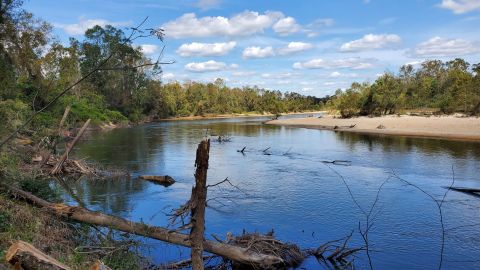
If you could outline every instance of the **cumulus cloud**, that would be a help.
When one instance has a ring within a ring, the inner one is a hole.
[[[440,5],[441,8],[448,9],[452,11],[456,14],[461,14],[480,9],[480,0],[442,0],[442,1]]]
[[[300,52],[313,48],[313,46],[311,43],[297,42],[290,42],[287,46],[282,48],[278,49],[278,54],[282,55],[286,55]]]
[[[344,52],[357,51],[371,50],[375,49],[386,48],[398,43],[402,40],[398,35],[392,34],[383,34],[379,35],[371,34],[367,34],[360,39],[354,40],[350,42],[345,43],[341,46],[340,50]]]
[[[418,56],[426,57],[439,56],[461,56],[480,52],[480,46],[476,45],[469,41],[461,39],[452,39],[442,38],[437,36],[430,39],[417,45],[413,50],[413,55]]]
[[[321,59],[314,59],[304,62],[297,62],[293,64],[293,68],[298,69],[321,69],[340,68],[363,69],[373,68],[374,59],[350,58],[346,58],[344,59],[327,60]]]
[[[257,58],[263,58],[270,57],[275,55],[273,48],[270,46],[262,48],[260,47],[249,47],[245,48],[242,54],[242,55],[244,59]]]
[[[282,19],[281,19],[274,24],[273,26],[273,30],[278,34],[282,36],[284,36],[292,34],[300,31],[301,30],[301,26],[295,22],[297,21],[292,17],[287,17]]]
[[[163,24],[162,27],[165,31],[166,35],[173,38],[211,37],[212,36],[226,36],[230,37],[237,36],[246,36],[262,32],[266,29],[270,27],[276,22],[285,16],[280,12],[266,12],[263,14],[251,11],[245,11],[229,18],[220,16],[214,17],[210,17],[210,16],[197,18],[194,13],[187,13],[176,19]]]
[[[208,60],[210,61],[202,62],[195,62],[189,63],[185,65],[185,69],[192,72],[208,72],[224,70],[228,68],[227,64],[223,62],[219,62],[212,60]]]
[[[157,53],[159,49],[160,48],[156,45],[152,44],[143,44],[139,46],[142,52],[147,55],[151,55]]]
[[[87,29],[91,28],[97,25],[103,27],[107,25],[110,25],[118,27],[121,26],[127,26],[131,24],[131,22],[116,22],[110,21],[103,19],[88,19],[80,18],[78,23],[70,24],[56,24],[56,26],[64,30],[67,34],[74,35],[83,35]]]
[[[236,46],[236,42],[232,42],[220,43],[199,43],[195,42],[188,44],[183,44],[178,48],[176,52],[181,56],[185,57],[196,56],[221,56],[226,54],[232,50]]]

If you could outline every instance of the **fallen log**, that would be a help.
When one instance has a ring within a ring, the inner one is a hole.
[[[18,241],[11,245],[7,252],[5,257],[6,261],[13,265],[14,269],[35,270],[43,269],[62,270],[70,270],[71,268],[61,263],[55,259],[45,254],[30,244],[22,241]]]
[[[81,137],[88,126],[90,122],[90,119],[88,119],[82,127],[75,138],[74,139],[67,147],[65,150],[64,154],[62,155],[57,163],[51,171],[50,173],[53,175],[58,174],[61,170],[63,164],[68,157],[69,154],[73,147],[80,137]]]
[[[171,177],[167,175],[163,176],[145,175],[141,175],[143,176],[139,176],[140,179],[147,180],[167,187],[175,183],[175,180]]]
[[[345,166],[349,166],[351,165],[351,161],[347,160],[334,160],[332,161],[324,160],[320,162],[327,164],[341,165]]]
[[[480,189],[476,188],[472,188],[456,187],[443,187],[445,188],[460,192],[469,194],[470,195],[477,197],[480,197]]]
[[[81,207],[74,207],[63,204],[50,203],[27,192],[12,186],[0,182],[0,187],[4,188],[17,197],[19,197],[36,206],[41,207],[53,214],[79,222],[107,227],[121,231],[143,236],[178,245],[187,247],[191,247],[190,235],[178,233],[162,227],[150,226],[143,223],[135,222],[114,216],[88,210]],[[283,266],[285,263],[281,257],[261,253],[253,251],[248,248],[206,240],[203,240],[203,246],[204,250],[210,253],[215,254],[240,264],[249,265],[261,268],[268,268],[277,265]]]

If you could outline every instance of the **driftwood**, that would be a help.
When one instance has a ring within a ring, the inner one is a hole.
[[[191,247],[190,235],[175,232],[163,227],[151,226],[142,223],[130,221],[122,218],[88,210],[81,207],[74,207],[63,204],[57,204],[48,202],[29,193],[0,182],[0,186],[9,191],[17,197],[23,198],[30,203],[43,208],[55,215],[84,223],[108,227],[117,230],[151,238],[178,245],[187,247]],[[204,240],[203,247],[205,251],[244,265],[249,265],[261,268],[267,268],[276,265],[285,265],[284,260],[278,256],[260,253],[245,247],[240,247],[235,245]]]
[[[55,259],[45,254],[30,244],[22,241],[17,241],[9,248],[5,257],[6,261],[13,265],[14,269],[35,270],[51,269],[54,270],[70,270],[71,268],[61,263]]]
[[[239,152],[243,154],[244,154],[244,152],[246,148],[246,146],[244,147],[240,150],[237,150],[237,152]]]
[[[141,175],[143,176],[139,176],[140,179],[147,180],[167,187],[175,183],[175,180],[171,177],[167,175],[163,176],[145,175]]]
[[[480,193],[480,189],[476,188],[470,188],[454,187],[450,187],[450,189],[457,191],[472,193]]]
[[[190,231],[191,252],[192,266],[192,270],[203,270],[204,268],[203,254],[204,246],[203,248],[205,225],[205,210],[207,194],[207,175],[209,160],[210,140],[203,140],[198,146],[196,154],[195,167],[196,167],[195,178],[195,186],[193,187],[190,201],[192,202],[191,209],[191,222],[192,227]]]
[[[473,196],[480,197],[480,189],[476,188],[472,188],[456,187],[445,187],[445,188],[456,191],[466,193]]]
[[[51,171],[52,176],[53,175],[57,174],[61,171],[63,163],[64,163],[73,147],[80,137],[81,137],[88,126],[90,122],[90,119],[88,119],[80,130],[77,135],[74,139],[67,147],[65,150],[64,154],[61,156],[59,161],[58,162]]]
[[[324,160],[320,162],[327,164],[341,165],[345,166],[349,166],[351,165],[351,161],[347,160],[334,160],[332,161]]]

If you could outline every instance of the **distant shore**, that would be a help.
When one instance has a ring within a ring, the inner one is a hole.
[[[164,118],[156,120],[155,121],[172,121],[193,120],[197,120],[220,119],[237,118],[258,117],[271,117],[275,115],[276,114],[268,113],[261,114],[259,113],[241,113],[237,114],[207,114],[203,116],[192,116],[176,117]],[[283,113],[280,115],[286,115],[307,114],[313,114],[324,113],[324,111],[307,111],[305,112],[299,112]]]
[[[440,116],[432,116],[428,117],[420,116],[409,116],[405,115],[399,116],[367,117],[359,117],[346,119],[336,118],[330,115],[326,115],[321,118],[310,117],[308,118],[284,119],[274,120],[266,122],[265,124],[315,129],[332,130],[346,132],[352,132],[372,134],[420,137],[431,138],[437,138],[457,140],[480,141],[480,118],[476,117]]]

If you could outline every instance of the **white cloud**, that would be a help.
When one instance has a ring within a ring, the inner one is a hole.
[[[353,78],[358,77],[358,74],[356,73],[343,73],[336,71],[333,72],[328,75],[328,77],[333,78],[337,78],[344,77]]]
[[[440,7],[446,9],[452,10],[455,14],[461,14],[480,9],[480,0],[442,0]]]
[[[214,8],[217,8],[222,2],[222,0],[198,0],[195,4],[195,6],[199,8],[204,11],[207,10]]]
[[[368,34],[359,39],[345,43],[341,46],[340,50],[345,52],[350,51],[359,51],[377,49],[389,47],[395,44],[397,44],[402,40],[398,35],[390,34],[374,35],[376,34]]]
[[[175,74],[171,73],[163,73],[165,74],[161,74],[163,75],[161,76],[163,80],[170,81],[175,79]]]
[[[176,53],[183,57],[198,56],[221,56],[226,54],[230,51],[236,46],[236,42],[232,42],[220,43],[199,43],[195,42],[188,44],[183,44],[178,48]]]
[[[147,55],[151,55],[157,53],[159,49],[160,48],[156,45],[152,44],[143,44],[139,46],[142,52]]]
[[[223,62],[219,62],[212,60],[208,60],[210,61],[202,62],[195,62],[189,63],[185,65],[185,69],[192,72],[207,72],[224,70],[228,68],[227,64]]]
[[[237,72],[232,72],[232,75],[236,77],[249,77],[254,75],[257,73],[254,71],[235,71]]]
[[[131,24],[131,22],[114,22],[103,19],[88,19],[80,18],[78,23],[70,24],[56,24],[56,26],[64,30],[67,34],[74,35],[83,35],[87,29],[91,28],[97,25],[103,27],[107,25],[110,25],[118,27],[119,26],[127,26]]]
[[[275,55],[273,48],[270,46],[262,48],[260,47],[249,47],[245,48],[242,54],[242,55],[244,59],[255,58],[261,58],[270,57]]]
[[[296,23],[296,20],[292,17],[287,17],[282,19],[281,19],[274,24],[273,26],[273,30],[278,34],[282,36],[284,36],[292,34],[297,32],[301,29],[300,25]]]
[[[405,65],[418,66],[420,66],[422,62],[420,61],[413,61],[405,63]]]
[[[267,79],[277,79],[275,80],[289,78],[293,76],[293,74],[288,72],[284,73],[265,73],[261,74],[261,77]]]
[[[209,16],[205,17],[197,18],[194,13],[187,13],[176,19],[163,24],[162,27],[168,37],[177,38],[205,37],[216,36],[227,36],[231,37],[238,36],[246,36],[262,32],[266,29],[270,27],[276,22],[285,16],[280,12],[267,12],[263,14],[251,11],[245,11],[229,18],[220,16],[214,17]]]
[[[480,47],[476,45],[469,41],[461,39],[452,39],[442,38],[437,36],[430,39],[417,45],[413,50],[413,54],[416,56],[430,57],[433,56],[461,56],[480,52]]]
[[[313,48],[313,45],[309,43],[297,42],[290,42],[286,47],[278,49],[278,53],[281,55],[284,55],[291,54],[307,50]]]
[[[373,68],[374,59],[350,58],[344,58],[346,59],[327,60],[319,59],[315,59],[304,62],[297,62],[293,64],[293,68],[298,69],[321,69],[340,68],[363,69]]]

